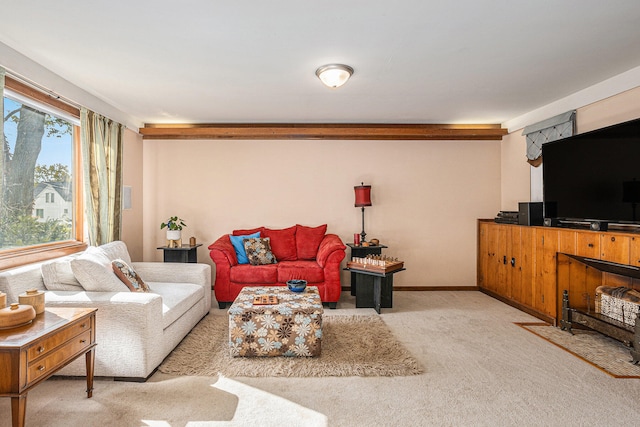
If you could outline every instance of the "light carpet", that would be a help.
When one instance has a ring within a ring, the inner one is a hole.
[[[209,315],[201,321],[159,367],[159,371],[165,374],[207,376],[221,374],[230,377],[286,377],[405,376],[421,374],[423,370],[417,361],[393,335],[380,316],[324,316],[323,323],[322,352],[319,357],[230,357],[228,345],[228,323],[226,317]]]
[[[640,366],[630,363],[632,359],[628,347],[617,341],[595,331],[573,328],[573,334],[545,323],[515,323],[518,325],[558,346],[616,378],[640,378]]]
[[[285,399],[229,378],[195,377],[184,376],[174,377],[157,373],[147,383],[132,383],[97,380],[92,399],[87,399],[83,380],[72,380],[53,377],[29,393],[26,418],[26,427],[86,427],[91,426],[112,427],[197,427],[201,426],[230,427],[252,426],[271,427],[289,426],[312,427],[327,427],[327,416]],[[0,404],[0,427],[10,427],[9,399],[1,399]]]
[[[86,399],[84,379],[50,379],[29,391],[26,426],[31,427],[141,426],[154,427],[286,426],[291,427],[370,427],[465,426],[482,427],[527,426],[573,427],[619,425],[636,426],[640,417],[640,380],[614,378],[553,344],[518,326],[513,322],[540,322],[536,318],[477,291],[394,292],[393,308],[383,309],[380,315],[393,334],[411,353],[425,369],[425,374],[397,377],[241,377],[171,376],[157,372],[144,384],[97,380],[92,399]],[[337,310],[326,310],[325,316],[376,314],[373,309],[355,308],[355,298],[347,291],[342,294]],[[0,427],[11,427],[10,399],[0,397]],[[226,322],[227,312],[214,307],[209,315]],[[428,271],[427,259],[423,268]]]

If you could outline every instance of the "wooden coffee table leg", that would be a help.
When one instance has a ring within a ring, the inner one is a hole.
[[[86,362],[87,397],[90,398],[92,397],[94,375],[95,349],[93,348],[85,354]]]
[[[23,427],[25,424],[26,407],[27,397],[27,392],[17,397],[11,397],[12,423],[12,427]]]

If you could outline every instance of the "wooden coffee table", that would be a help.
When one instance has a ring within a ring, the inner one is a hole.
[[[87,380],[87,398],[92,397],[94,369],[95,325],[95,313],[98,309],[88,308],[46,308],[45,312],[38,314],[31,324],[24,326],[0,331],[0,397],[11,397],[12,421],[13,427],[23,427],[25,422],[27,392],[77,358],[84,354],[86,358]]]
[[[285,286],[261,287],[244,287],[228,311],[229,321],[229,343],[231,356],[289,356],[293,357],[318,356],[321,351],[323,306],[316,286],[309,286],[301,293],[292,292]]]

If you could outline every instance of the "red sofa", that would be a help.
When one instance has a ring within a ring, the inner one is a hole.
[[[235,249],[231,242],[230,235],[224,235],[209,246],[210,256],[216,266],[216,275],[214,287],[215,296],[221,309],[225,308],[227,304],[233,302],[244,286],[265,286],[286,285],[287,280],[302,279],[307,281],[309,286],[317,286],[320,294],[321,300],[331,308],[335,308],[341,292],[340,271],[340,263],[344,259],[346,247],[336,234],[326,234],[326,224],[318,227],[309,227],[298,225],[283,229],[271,229],[263,227],[247,230],[234,230],[232,236],[242,236],[260,232],[260,238],[268,237],[277,263],[264,265],[239,264]]]

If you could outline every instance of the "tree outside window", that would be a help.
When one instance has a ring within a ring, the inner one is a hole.
[[[37,108],[5,96],[3,116],[4,126],[2,162],[0,188],[0,249],[17,248],[46,243],[66,241],[74,238],[73,221],[68,215],[69,209],[73,207],[73,134],[75,126],[69,120],[41,111]]]

